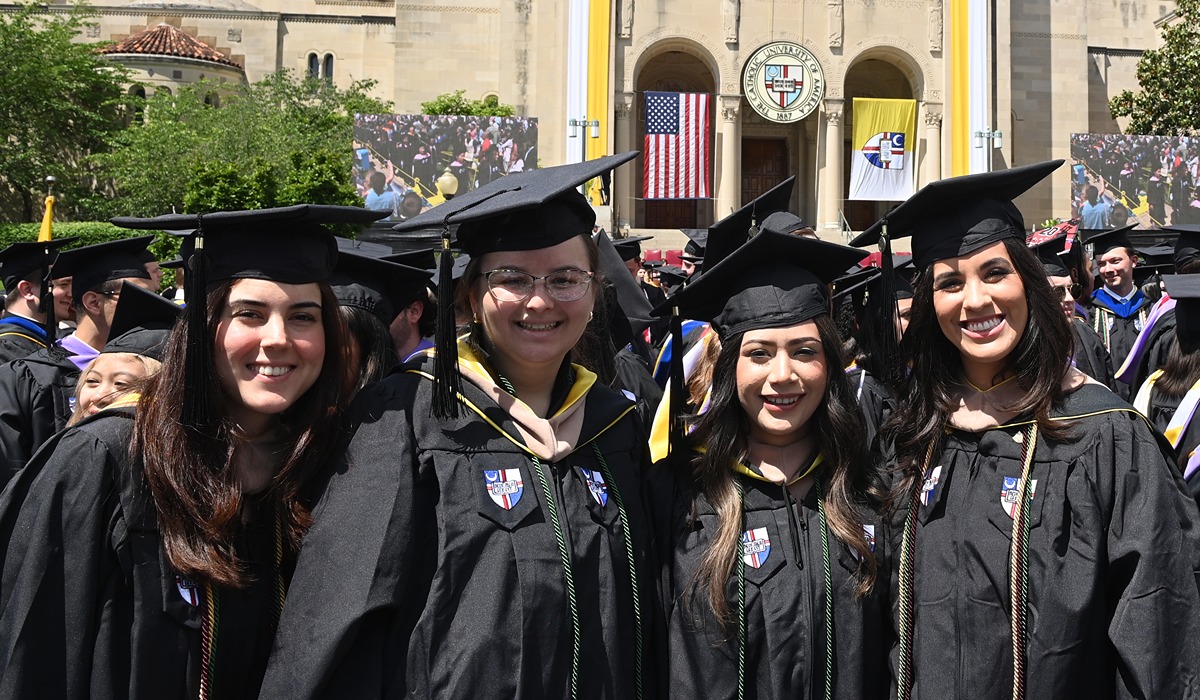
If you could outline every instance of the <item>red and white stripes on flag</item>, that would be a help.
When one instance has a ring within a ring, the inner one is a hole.
[[[645,96],[646,122],[644,149],[643,198],[648,199],[694,199],[711,197],[710,94],[695,93],[646,92]]]

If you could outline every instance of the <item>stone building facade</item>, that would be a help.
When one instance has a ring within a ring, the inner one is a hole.
[[[164,23],[195,37],[237,65],[249,81],[282,67],[315,74],[342,84],[361,77],[378,80],[377,96],[393,101],[398,112],[417,112],[421,101],[461,88],[473,99],[491,95],[540,121],[541,166],[573,161],[583,156],[641,147],[644,124],[643,93],[651,89],[713,94],[712,200],[643,201],[638,166],[627,166],[612,179],[614,218],[633,228],[701,228],[787,175],[797,176],[794,209],[830,237],[846,226],[860,230],[891,204],[847,201],[853,97],[913,98],[918,105],[916,156],[918,185],[946,176],[1068,156],[1070,133],[1119,131],[1106,108],[1109,96],[1136,85],[1133,70],[1140,52],[1157,44],[1159,23],[1175,9],[1171,0],[710,0],[92,0],[101,17],[90,38],[119,40]],[[781,125],[758,116],[743,95],[742,72],[750,55],[771,42],[792,42],[812,53],[822,66],[826,86],[816,111],[799,121]],[[1030,221],[1062,214],[1070,198],[1066,168],[1020,201]],[[588,118],[602,122],[601,138],[580,148],[567,125],[587,104]],[[1002,146],[973,153],[973,133],[985,125],[1004,134]],[[969,44],[974,74],[963,79]],[[586,70],[577,69],[580,54],[588,57]]]

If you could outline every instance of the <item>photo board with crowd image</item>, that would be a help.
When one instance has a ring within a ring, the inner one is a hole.
[[[1080,218],[1083,229],[1113,228],[1135,223],[1143,229],[1186,224],[1200,224],[1200,137],[1077,133],[1071,135],[1072,189],[1071,218]]]
[[[456,194],[463,194],[502,176],[536,168],[538,155],[538,120],[534,118],[476,116],[390,114],[355,114],[353,139],[355,183],[367,209],[391,212],[390,220],[405,220],[445,200],[436,183],[448,171],[456,180]]]

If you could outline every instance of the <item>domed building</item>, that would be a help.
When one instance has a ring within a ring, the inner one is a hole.
[[[220,83],[230,82],[239,83],[245,82],[246,74],[240,63],[178,27],[163,22],[122,38],[102,52],[110,59],[131,70],[131,78],[139,84],[130,89],[144,97],[165,89],[170,95],[183,85],[208,80]],[[209,99],[219,104],[219,94],[215,92]]]

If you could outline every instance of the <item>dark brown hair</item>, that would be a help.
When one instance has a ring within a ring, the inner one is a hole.
[[[1155,383],[1154,388],[1165,395],[1173,397],[1183,397],[1200,378],[1200,353],[1194,350],[1190,352],[1182,348],[1178,337],[1172,339],[1167,359],[1163,367],[1163,373]]]
[[[736,370],[744,334],[735,334],[720,342],[721,349],[714,366],[710,410],[689,419],[696,427],[689,439],[707,448],[691,462],[690,473],[681,475],[683,483],[691,485],[694,518],[696,499],[703,496],[717,513],[719,525],[696,573],[697,590],[706,590],[709,607],[724,627],[731,622],[726,585],[738,559],[740,536],[743,528],[741,502],[731,464],[746,457],[749,421],[738,398]],[[825,315],[814,318],[826,359],[827,382],[824,399],[812,417],[818,448],[825,456],[830,476],[823,494],[830,531],[859,556],[857,596],[865,595],[874,586],[878,565],[864,537],[863,516],[883,495],[883,488],[866,453],[864,421],[846,379],[840,339],[832,319]]]
[[[921,274],[915,287],[909,325],[901,344],[902,356],[910,358],[912,371],[900,404],[883,429],[894,442],[896,455],[895,469],[901,474],[889,498],[889,510],[894,510],[907,502],[916,479],[922,478],[922,460],[932,441],[940,437],[955,406],[956,393],[962,378],[961,354],[940,329],[933,302],[932,262]],[[1062,382],[1070,366],[1069,361],[1074,349],[1074,339],[1057,297],[1052,291],[1040,261],[1021,241],[1006,238],[1003,245],[1023,285],[1029,317],[1025,330],[1009,357],[1008,367],[1016,372],[1019,385],[1026,390],[1024,397],[1011,408],[1017,412],[1032,411],[1042,435],[1048,438],[1063,438],[1068,434],[1069,423],[1049,420],[1052,404],[1063,397]]]
[[[226,406],[228,399],[218,383],[215,361],[210,359],[209,371],[188,383],[184,371],[188,337],[187,324],[177,324],[168,339],[161,372],[150,380],[140,402],[130,447],[134,458],[142,461],[158,516],[161,541],[173,569],[201,581],[239,587],[247,583],[242,563],[237,558],[234,538],[243,500],[234,467],[239,440]],[[332,290],[325,282],[319,283],[322,308],[321,317],[325,338],[325,354],[321,372],[313,386],[280,416],[280,422],[288,431],[289,449],[274,477],[268,494],[283,518],[286,548],[295,553],[312,518],[301,498],[301,491],[319,466],[332,456],[338,436],[338,416],[351,395],[356,377],[350,362],[348,335]],[[212,436],[182,426],[177,414],[187,391],[202,391],[216,426]],[[233,283],[225,280],[211,288],[207,296],[207,333],[201,341],[213,348],[218,326]]]

